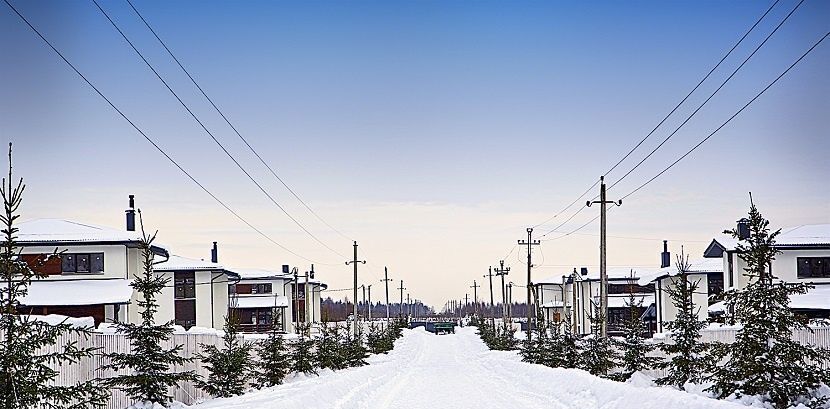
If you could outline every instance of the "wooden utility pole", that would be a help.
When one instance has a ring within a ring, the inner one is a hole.
[[[532,246],[541,244],[539,240],[532,240],[532,236],[533,228],[527,228],[527,240],[519,240],[518,245],[527,245],[527,315],[527,324],[526,337],[529,342],[531,339],[531,328],[533,317],[531,306],[532,304],[531,290],[533,285],[532,282]]]
[[[358,304],[357,300],[358,294],[357,295],[358,283],[358,264],[365,264],[366,260],[358,261],[358,245],[355,240],[353,244],[353,249],[354,253],[352,261],[347,261],[346,265],[352,264],[354,268],[353,283],[353,291],[354,301],[353,318],[354,320],[353,325],[354,328],[353,331],[356,338],[359,333],[358,324]]]
[[[470,287],[474,289],[474,304],[473,313],[474,315],[478,315],[478,307],[477,290],[480,286],[481,285],[477,285],[476,280],[474,280],[474,284]]]
[[[600,312],[602,315],[601,320],[601,335],[605,338],[607,335],[608,305],[608,281],[606,265],[606,222],[607,204],[621,206],[622,200],[616,202],[607,200],[606,195],[606,186],[604,180],[604,176],[600,176],[600,201],[587,201],[585,205],[589,207],[593,204],[600,204]]]
[[[383,279],[379,281],[384,282],[385,288],[386,310],[386,318],[387,324],[390,320],[390,316],[389,295],[389,288],[388,286],[390,281],[392,281],[392,280],[388,278],[388,271],[387,267],[384,267],[384,279]]]
[[[368,309],[367,311],[368,321],[372,321],[372,310],[371,291],[371,284],[367,286],[368,292]]]
[[[484,276],[489,279],[490,303],[490,307],[489,309],[491,317],[491,322],[494,333],[495,331],[495,325],[494,304],[493,285],[492,281],[493,273],[492,265],[489,269],[488,274]]]
[[[406,313],[407,321],[409,321],[409,318],[411,314],[411,308],[410,295],[408,292],[406,295]]]
[[[505,280],[504,276],[509,274],[510,267],[504,268],[504,260],[499,260],[500,268],[495,269],[496,275],[501,277],[502,304],[502,315],[503,323],[506,324],[505,320],[507,316],[507,297],[505,284]]]
[[[398,288],[400,291],[400,295],[399,314],[399,318],[403,317],[403,291],[407,289],[404,286],[404,281],[400,279],[400,287]]]

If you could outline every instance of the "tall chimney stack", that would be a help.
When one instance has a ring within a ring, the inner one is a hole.
[[[739,240],[747,240],[750,236],[749,219],[743,218],[737,221],[737,231]]]
[[[671,264],[670,252],[668,251],[667,244],[667,240],[663,240],[663,250],[661,254],[661,268],[665,268],[670,266]]]
[[[211,252],[211,262],[214,263],[218,263],[218,252],[217,241],[216,243],[214,240],[213,245]]]
[[[135,214],[134,195],[130,194],[129,197],[129,207],[126,211],[126,231],[135,231]]]

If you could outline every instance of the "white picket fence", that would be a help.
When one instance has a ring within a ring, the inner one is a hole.
[[[81,348],[91,347],[100,348],[94,357],[86,358],[77,363],[54,368],[60,373],[53,384],[60,385],[72,385],[76,383],[98,378],[108,378],[118,373],[110,370],[104,371],[98,369],[103,365],[107,364],[109,360],[102,355],[108,353],[119,352],[123,353],[130,352],[129,340],[123,335],[94,333],[87,337],[77,334],[70,334],[61,336],[54,345],[43,349],[38,352],[45,353],[61,350],[68,342],[77,342],[77,346]],[[172,339],[161,344],[162,348],[171,348],[177,345],[183,345],[179,355],[188,358],[194,358],[202,349],[200,344],[219,346],[222,342],[222,338],[214,334],[173,334]],[[183,382],[175,388],[171,388],[170,392],[174,399],[187,404],[193,403],[199,399],[211,397],[199,389],[191,382]],[[106,409],[122,409],[132,404],[132,400],[119,390],[111,390]],[[206,372],[197,359],[184,365],[177,365],[172,368],[174,372],[187,371],[192,371],[201,376],[208,376]]]

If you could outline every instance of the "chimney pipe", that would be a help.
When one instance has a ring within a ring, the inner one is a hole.
[[[737,231],[739,240],[746,240],[750,237],[749,220],[745,218],[743,218],[737,221]]]
[[[588,268],[586,267],[581,267],[581,275],[583,276],[587,276],[588,274]]]
[[[668,251],[667,244],[667,240],[663,240],[663,251],[661,254],[661,268],[665,268],[670,266],[671,264],[670,252]]]
[[[217,242],[214,241],[213,244],[211,251],[211,262],[214,263],[218,263],[218,251]]]
[[[130,194],[129,197],[129,207],[126,211],[126,231],[135,231],[135,212],[134,195]]]

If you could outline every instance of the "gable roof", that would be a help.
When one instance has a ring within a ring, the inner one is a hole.
[[[687,273],[692,274],[723,273],[723,258],[704,258],[689,260],[689,268]],[[679,274],[675,265],[659,269],[657,274],[652,277],[650,281],[655,281],[666,277],[675,276]]]
[[[217,263],[207,262],[202,260],[184,257],[176,255],[170,255],[169,259],[164,262],[157,264],[154,268],[154,270],[166,271],[197,270],[215,270],[213,271],[225,270],[223,266]]]

